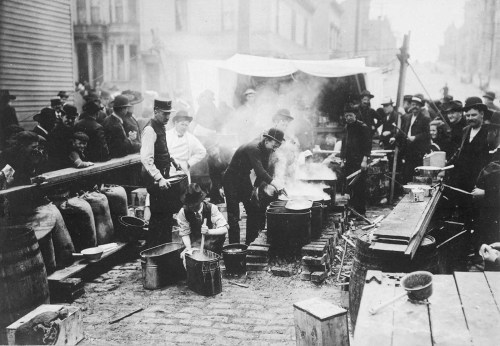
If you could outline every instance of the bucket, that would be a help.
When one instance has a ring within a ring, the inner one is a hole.
[[[34,231],[30,228],[23,226],[7,226],[0,229],[0,344],[7,344],[5,332],[5,328],[9,325],[37,307],[42,304],[49,304],[49,290],[46,270]]]
[[[247,246],[243,244],[235,243],[237,244],[231,244],[224,246],[222,251],[223,257],[224,262],[227,274],[237,275],[246,273],[246,264]]]
[[[424,270],[434,273],[438,273],[438,259],[435,239],[430,236],[425,236],[412,260],[407,256],[402,255],[398,256],[390,252],[378,251],[369,248],[371,244],[366,234],[356,240],[356,244],[355,255],[353,261],[349,287],[349,308],[353,330],[354,330],[360,303],[364,287],[367,270],[379,270],[383,272],[404,273],[420,270]]]
[[[145,230],[146,222],[139,218],[131,216],[120,216],[119,218],[120,230],[126,240],[137,240],[146,239],[147,232]]]
[[[215,253],[208,250],[203,250],[203,254],[199,251],[195,251],[192,255],[186,254],[187,283],[189,288],[200,295],[211,296],[221,293],[222,289],[222,280],[219,261],[221,257]]]
[[[160,288],[184,278],[185,276],[185,272],[180,255],[184,248],[184,245],[180,243],[166,243],[143,251],[140,253],[144,288],[152,290]]]

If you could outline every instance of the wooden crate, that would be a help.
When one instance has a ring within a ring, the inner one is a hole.
[[[6,329],[8,345],[31,344],[75,345],[84,338],[82,315],[80,309],[72,306],[43,304],[7,327]],[[44,328],[46,333],[50,327],[50,333],[45,334],[47,339],[42,340],[40,334],[44,331],[34,332],[40,328]],[[48,321],[54,319],[50,326],[41,327],[40,321]],[[55,318],[66,308],[68,314],[63,318]]]
[[[349,340],[347,310],[346,310],[320,298],[312,298],[294,304],[294,314],[296,337],[296,344],[305,346],[308,345],[324,345],[349,346]]]

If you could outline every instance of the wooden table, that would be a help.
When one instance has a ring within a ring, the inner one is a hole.
[[[377,271],[368,271],[365,285],[358,315],[354,337],[354,346],[369,345],[417,346],[432,345],[448,345],[452,346],[467,345],[500,345],[500,272],[456,272],[452,275],[433,275],[433,294],[428,300],[428,304],[422,304],[412,303],[405,297],[384,308],[374,315],[369,314],[370,308],[386,301],[404,291],[399,285],[399,278],[405,274],[384,273]],[[379,284],[377,277],[381,279]]]

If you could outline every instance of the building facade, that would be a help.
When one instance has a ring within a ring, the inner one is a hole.
[[[326,59],[335,55],[340,46],[340,19],[343,12],[335,0],[146,0],[73,0],[75,48],[77,60],[76,76],[79,81],[89,81],[92,86],[104,83],[106,87],[115,85],[120,89],[158,90],[171,93],[175,90],[188,88],[187,67],[186,62],[190,59],[225,59],[236,53],[303,59]]]

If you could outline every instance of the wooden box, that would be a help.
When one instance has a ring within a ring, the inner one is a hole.
[[[305,346],[308,345],[324,345],[349,346],[349,340],[347,310],[344,309],[320,298],[312,298],[294,304],[294,315],[296,335],[296,344]]]
[[[84,338],[82,315],[79,308],[72,306],[43,304],[7,327],[6,330],[8,345],[29,344],[75,345]],[[46,322],[42,325],[41,321]]]

